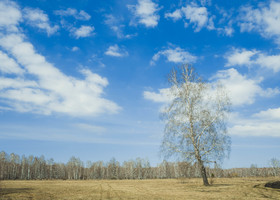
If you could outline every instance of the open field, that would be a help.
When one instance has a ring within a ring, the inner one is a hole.
[[[202,186],[202,179],[187,179],[179,180],[175,179],[153,180],[92,180],[80,181],[46,180],[42,181],[38,180],[34,181],[1,181],[0,200],[26,199],[41,199],[45,200],[50,199],[63,199],[67,200],[82,199],[155,199],[255,199],[280,199],[280,189],[265,188],[264,184],[269,181],[275,181],[275,178],[216,178],[213,185],[208,187]]]

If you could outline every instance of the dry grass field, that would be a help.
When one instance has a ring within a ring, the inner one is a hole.
[[[2,200],[11,200],[18,199],[23,200],[32,199],[53,200],[57,199],[64,200],[84,199],[88,200],[115,199],[143,199],[147,200],[154,199],[234,199],[250,199],[254,200],[259,199],[280,199],[280,189],[264,188],[264,184],[269,181],[275,181],[275,178],[216,178],[212,186],[206,187],[202,186],[202,179],[187,179],[179,180],[175,179],[159,180],[107,180],[65,181],[61,180],[27,181],[1,181],[0,198]]]

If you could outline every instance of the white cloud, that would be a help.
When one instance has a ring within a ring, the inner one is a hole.
[[[105,53],[107,55],[115,57],[123,57],[128,55],[128,52],[126,50],[122,49],[121,50],[117,44],[116,45],[110,46]]]
[[[22,15],[18,7],[14,2],[8,1],[0,1],[0,30],[2,29],[10,31],[16,31],[17,33],[18,29],[17,27],[18,23],[22,20]]]
[[[253,115],[256,117],[262,119],[273,121],[279,121],[280,119],[280,108],[276,108],[274,109],[270,109],[263,111],[262,111]],[[280,135],[280,132],[279,133]]]
[[[162,55],[166,57],[169,62],[180,63],[192,63],[196,62],[197,58],[197,57],[191,54],[187,51],[183,49],[179,48],[181,47],[177,47],[175,48],[168,48],[168,49],[157,52],[152,58],[151,62],[149,62],[153,65]]]
[[[256,50],[248,51],[250,50],[240,49],[234,49],[234,50],[227,54],[225,57],[227,60],[227,64],[224,66],[228,67],[233,66],[238,66],[246,65],[248,66],[252,64],[254,62],[251,59],[254,55],[258,53]]]
[[[260,51],[254,50],[238,49],[234,49],[234,50],[227,53],[225,57],[227,60],[226,67],[235,66],[245,66],[249,67],[253,65],[258,65],[258,66],[272,70],[275,72],[279,72],[280,70],[280,55],[268,55]]]
[[[92,62],[93,62],[97,64],[101,67],[105,67],[106,66],[103,62],[101,57],[100,57],[96,54],[92,54],[91,58],[87,61]]]
[[[216,28],[216,29],[218,32],[219,33],[223,35],[229,36],[229,37],[233,36],[233,34],[235,31],[232,26],[232,20],[229,20],[228,24],[223,27]]]
[[[4,89],[5,88],[17,88],[34,87],[38,87],[38,84],[34,81],[30,80],[26,80],[20,77],[14,78],[10,78],[0,77],[1,79],[0,86],[0,90]]]
[[[77,10],[76,9],[68,8],[65,10],[55,10],[54,13],[55,15],[66,16],[75,16],[77,14]]]
[[[264,136],[269,137],[267,136],[276,137],[280,137],[280,117],[279,108],[277,109],[270,109],[256,113],[250,116],[245,117],[240,115],[239,113],[232,113],[229,119],[230,125],[229,132],[231,135],[244,136],[242,137],[249,136]]]
[[[153,102],[160,103],[167,103],[171,102],[173,98],[171,93],[170,88],[166,88],[162,89],[159,89],[159,93],[147,91],[144,91],[143,94],[144,98],[148,100],[152,100]]]
[[[273,96],[277,94],[279,94],[279,90],[277,88],[275,89],[268,88],[266,89],[262,89],[259,85],[262,80],[262,78],[257,79],[259,80],[250,79],[245,76],[241,75],[236,69],[230,68],[231,69],[218,71],[217,73],[211,80],[219,81],[222,85],[224,85],[228,92],[233,105],[236,106],[251,104],[255,102],[256,97],[260,96],[264,97],[268,97]]]
[[[234,29],[230,26],[226,26],[225,28],[224,26],[224,31],[225,35],[230,36],[232,36],[234,32]]]
[[[24,17],[28,24],[30,24],[30,25],[38,28],[43,30],[47,32],[48,35],[51,35],[55,33],[59,28],[57,25],[53,26],[50,25],[49,19],[47,15],[41,10],[39,9],[26,8],[22,11],[24,11]]]
[[[272,0],[267,4],[259,4],[258,8],[255,9],[250,6],[244,6],[241,10],[239,18],[240,18],[239,27],[240,25],[241,32],[245,32],[246,31],[248,32],[255,31],[260,33],[262,37],[275,39],[278,44],[280,44],[280,17],[279,19],[280,11],[280,2]]]
[[[229,128],[229,132],[231,135],[248,136],[265,136],[280,137],[280,124],[278,121],[277,123],[273,122],[254,121],[252,120],[251,122],[247,122],[246,124],[243,123],[239,125],[234,125],[233,127]]]
[[[116,34],[118,38],[123,38],[126,36],[124,36],[122,28],[123,28],[123,25],[120,24],[119,19],[115,18],[114,16],[110,14],[111,15],[106,15],[106,17],[105,24],[109,26]]]
[[[91,16],[83,10],[82,9],[79,13],[76,9],[70,8],[65,9],[67,10],[57,10],[53,12],[57,15],[64,16],[73,16],[75,19],[87,21],[88,20],[92,17]]]
[[[81,27],[77,29],[77,28],[72,29],[72,32],[73,34],[77,39],[83,37],[88,37],[94,34],[93,31],[94,31],[94,27],[92,26],[88,26],[82,25]]]
[[[191,24],[194,31],[195,32],[199,32],[201,29],[205,28],[209,30],[215,30],[220,34],[231,37],[235,31],[232,25],[234,21],[232,19],[232,12],[228,10],[224,10],[216,6],[216,10],[218,10],[218,14],[220,19],[216,25],[218,27],[215,27],[214,23],[214,19],[218,18],[210,13],[204,3],[201,2],[202,6],[200,6],[193,2],[179,8],[172,12],[165,13],[165,18],[174,20],[175,21],[182,19],[183,19],[185,27],[189,27]]]
[[[159,5],[155,3],[151,0],[138,0],[138,4],[133,6],[131,5],[128,6],[128,7],[133,13],[138,23],[142,24],[149,28],[152,27],[152,28],[158,25],[158,20],[159,22],[160,17],[157,13],[159,9],[158,6]]]
[[[235,17],[233,15],[233,9],[228,9],[226,10],[217,6],[216,7],[216,11],[217,9],[218,13],[216,13],[217,17],[212,17],[218,20],[217,25],[215,26],[220,26],[215,29],[217,30],[219,34],[225,35],[231,37],[229,36],[233,36],[233,34],[235,31],[233,27],[232,28],[234,21],[235,23]]]
[[[1,51],[0,52],[0,71],[4,73],[13,74],[23,74],[24,72],[24,70],[17,64],[15,60],[9,57],[8,56],[8,55]]]
[[[212,17],[209,18],[209,14],[206,7],[200,7],[197,5],[193,3],[192,3],[181,9],[185,16],[185,17],[189,22],[190,23],[185,23],[185,26],[188,26],[189,24],[193,24],[193,27],[195,32],[199,32],[203,27],[205,27],[210,30],[211,30],[215,29]]]
[[[112,31],[115,32],[116,36],[121,39],[125,38],[128,39],[129,39],[136,35],[137,34],[124,34],[124,31],[123,30],[125,26],[121,23],[122,19],[123,18],[117,18],[115,17],[111,14],[107,15],[106,14],[105,24],[109,26]]]
[[[178,9],[176,10],[172,13],[165,13],[165,18],[170,18],[174,20],[175,21],[176,21],[182,18],[182,13],[181,9]]]
[[[258,57],[255,62],[257,64],[261,66],[261,67],[265,67],[271,69],[275,72],[279,72],[280,70],[280,55],[268,55],[261,53],[258,56]]]
[[[79,16],[76,16],[77,19],[84,20],[89,20],[91,17],[89,14],[82,10],[81,10],[78,15]]]
[[[213,19],[214,17],[210,15],[206,7],[202,6],[198,6],[198,5],[194,3],[191,3],[187,5],[186,6],[176,10],[172,13],[166,13],[165,16],[166,18],[170,18],[174,20],[175,21],[180,19],[184,17],[185,23],[185,27],[187,27],[191,24],[192,24],[195,32],[199,32],[202,28],[206,28],[209,30],[213,30],[215,29]],[[230,31],[233,31],[229,29],[226,33],[231,34]]]
[[[108,84],[108,80],[94,73],[87,69],[80,70],[80,73],[84,75],[84,79],[79,79],[63,74],[60,70],[49,63],[46,60],[43,56],[35,52],[33,45],[29,42],[25,41],[23,34],[9,34],[0,38],[0,45],[6,52],[7,50],[9,56],[13,56],[17,62],[24,68],[26,72],[23,76],[11,78],[0,77],[0,92],[1,102],[5,104],[7,108],[20,112],[28,112],[44,114],[60,113],[75,116],[91,116],[103,113],[117,113],[121,108],[113,102],[102,97],[104,93],[104,89]],[[31,77],[35,77],[34,81]]]
[[[79,50],[79,47],[76,46],[72,47],[71,51],[72,50],[74,52]]]
[[[64,18],[60,21],[60,22],[63,28],[64,28],[69,31],[71,35],[75,37],[77,39],[94,35],[94,31],[96,29],[92,26],[85,25],[81,25],[79,28],[74,26],[77,23],[69,22]],[[65,10],[58,10],[54,11],[54,14],[57,15],[64,17],[73,17],[78,20],[80,20],[87,21],[91,19],[91,16],[83,10],[78,11],[78,10],[72,8],[68,8]]]

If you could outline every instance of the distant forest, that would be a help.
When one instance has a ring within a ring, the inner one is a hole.
[[[170,162],[164,161],[155,167],[152,167],[147,159],[138,158],[134,160],[126,161],[121,164],[115,159],[113,157],[109,162],[105,163],[103,161],[93,162],[88,161],[85,165],[78,157],[71,157],[67,163],[57,163],[52,159],[46,160],[44,156],[37,157],[31,155],[27,157],[14,154],[15,153],[8,154],[2,151],[0,154],[0,180],[14,180],[18,179],[23,180],[61,179],[85,180],[90,179],[156,179],[179,178],[191,178],[200,177],[200,172],[196,164],[191,164],[187,162]],[[280,171],[279,160],[272,159],[272,166],[265,168],[259,168],[253,164],[250,168],[244,168],[222,169],[216,165],[214,168],[207,168],[207,173],[208,177],[251,177],[262,176],[260,177],[276,176],[280,175]]]

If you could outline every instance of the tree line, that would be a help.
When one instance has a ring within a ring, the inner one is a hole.
[[[134,160],[126,161],[121,164],[114,157],[108,162],[99,161],[95,162],[88,161],[86,164],[77,157],[72,156],[67,163],[58,163],[51,159],[46,160],[44,156],[37,157],[32,155],[28,156],[20,156],[14,153],[8,154],[3,151],[0,154],[0,180],[41,180],[50,179],[77,180],[100,179],[156,179],[179,178],[196,178],[201,177],[199,166],[197,163],[192,164],[187,162],[170,162],[164,161],[156,166],[151,166],[149,160],[138,158]],[[253,165],[249,168],[222,169],[217,165],[213,167],[206,167],[207,177],[239,177],[262,176],[280,176],[280,161],[276,159],[271,159],[271,167],[263,168],[258,168],[257,166]]]

